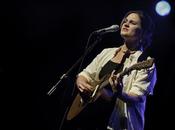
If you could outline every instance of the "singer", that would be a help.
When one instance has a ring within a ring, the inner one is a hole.
[[[134,69],[125,75],[121,76],[120,74],[127,68],[131,68],[135,64],[151,59],[151,57],[145,52],[151,43],[154,26],[153,22],[150,16],[144,12],[139,10],[134,11],[130,11],[126,14],[121,22],[120,27],[120,34],[123,39],[123,43],[121,46],[113,48],[105,48],[94,58],[92,62],[77,75],[76,84],[77,88],[81,94],[87,96],[92,95],[96,86],[100,85],[104,79],[109,82],[102,90],[98,92],[99,98],[94,102],[89,105],[90,109],[89,110],[85,108],[83,112],[87,110],[88,114],[84,117],[87,120],[73,119],[71,120],[76,124],[76,128],[72,127],[68,129],[81,130],[144,130],[144,116],[146,101],[147,96],[153,94],[153,90],[156,83],[157,76],[156,75],[156,68],[154,63],[146,68],[142,66],[138,69]],[[100,107],[97,110],[95,107],[91,107],[92,104]],[[101,105],[101,101],[105,101],[103,105]],[[105,110],[109,110],[109,112],[105,112]],[[93,115],[90,113],[94,111]],[[80,113],[80,117],[82,116]]]

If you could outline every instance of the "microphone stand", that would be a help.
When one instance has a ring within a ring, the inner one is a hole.
[[[63,79],[67,78],[70,72],[80,63],[80,66],[78,72],[80,71],[84,61],[86,55],[92,51],[95,46],[96,46],[99,41],[101,41],[101,37],[100,36],[102,35],[97,35],[97,38],[96,39],[91,46],[90,45],[88,49],[89,42],[93,34],[95,34],[95,32],[92,32],[89,37],[85,48],[84,54],[72,65],[70,69],[68,69],[68,71],[62,75],[56,83],[47,93],[47,95],[51,96],[54,91],[56,90],[57,86],[61,83]],[[81,64],[80,62],[81,60]]]
[[[97,42],[98,44],[100,40],[101,42],[101,35],[103,35],[99,33],[99,34],[94,31],[95,32],[93,32],[89,35],[88,40],[86,45],[85,50],[82,56],[72,65],[70,69],[68,69],[68,71],[61,76],[58,81],[47,93],[47,95],[51,96],[54,91],[56,90],[57,86],[61,83],[63,79],[67,78],[70,72],[80,63],[80,65],[78,71],[79,73],[81,69],[85,58],[88,53],[90,53],[97,44]],[[69,102],[68,105],[65,111],[62,120],[61,118],[61,123],[59,129],[60,130],[62,130],[62,127],[66,116],[70,106]],[[97,38],[94,41],[90,47],[89,45],[90,40],[92,36],[93,35],[95,35],[93,34],[97,34]],[[73,97],[75,90],[76,86],[75,88],[75,83],[71,93],[71,97]]]

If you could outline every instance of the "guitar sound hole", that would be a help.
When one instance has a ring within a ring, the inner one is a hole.
[[[88,103],[90,100],[90,95],[80,93],[81,99],[82,97],[83,102]]]

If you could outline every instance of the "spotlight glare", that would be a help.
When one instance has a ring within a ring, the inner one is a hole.
[[[170,4],[166,1],[163,0],[159,2],[156,4],[156,12],[161,16],[165,16],[169,14],[171,9]]]

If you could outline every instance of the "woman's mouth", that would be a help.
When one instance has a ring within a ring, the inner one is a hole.
[[[130,29],[126,28],[121,29],[124,31],[128,31]]]

